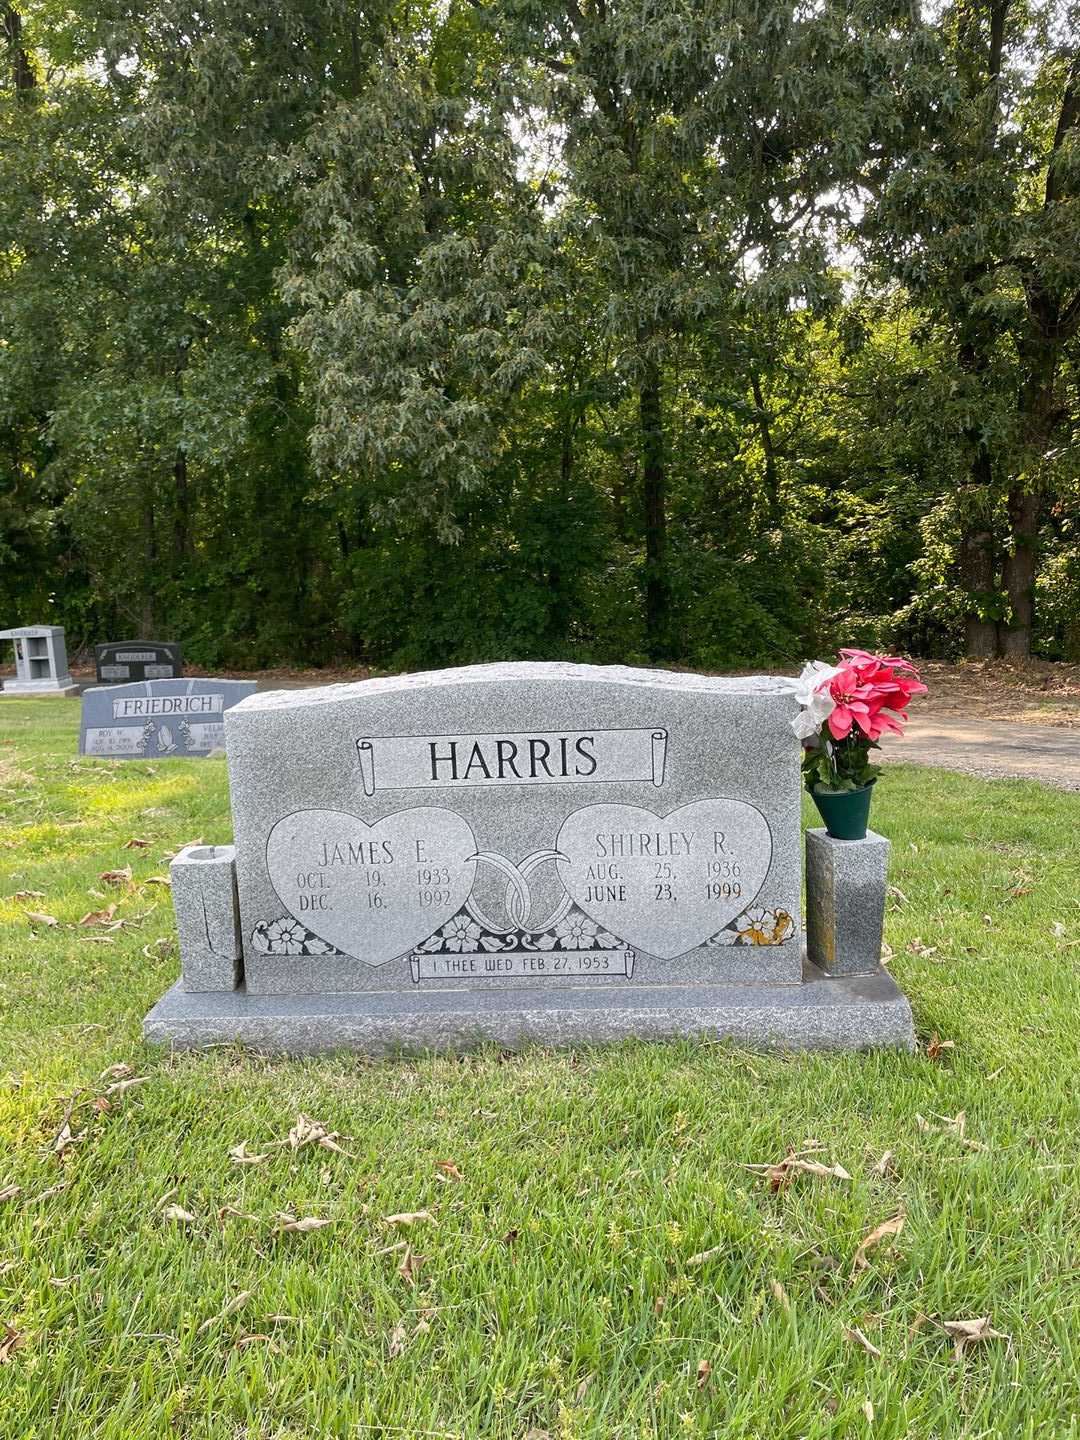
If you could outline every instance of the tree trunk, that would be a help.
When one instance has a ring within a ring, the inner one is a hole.
[[[997,592],[994,539],[990,510],[991,502],[992,467],[989,453],[981,447],[972,459],[970,484],[961,491],[959,520],[961,533],[958,551],[959,580],[968,597],[968,607],[964,618],[965,654],[970,659],[992,658],[997,654],[998,632],[996,621],[988,616],[987,611]]]
[[[178,448],[174,464],[175,506],[174,535],[174,554],[178,571],[190,553],[189,503],[187,462],[185,452]]]
[[[154,593],[157,582],[157,546],[155,517],[151,495],[148,487],[143,496],[142,514],[143,556],[144,560],[139,627],[141,640],[153,638],[155,631],[155,616]]]
[[[666,480],[661,382],[659,368],[655,360],[648,360],[639,392],[639,413],[642,453],[643,495],[645,538],[645,609],[647,650],[652,659],[669,657],[670,594],[667,567]]]
[[[28,53],[22,44],[22,22],[20,14],[13,7],[7,6],[3,9],[1,28],[7,45],[12,83],[16,94],[21,97],[29,96],[36,88],[37,78]]]
[[[1025,659],[1030,658],[1034,607],[1034,586],[1037,558],[1037,537],[1041,514],[1041,496],[1016,486],[1009,491],[1008,504],[1012,547],[1003,564],[1003,585],[1011,607],[1010,621],[1001,630],[1001,652],[1006,658]]]
[[[767,509],[770,524],[777,528],[782,522],[778,473],[768,414],[765,404],[758,371],[754,367],[750,374],[751,386],[757,414],[757,422],[765,461],[765,485]]]

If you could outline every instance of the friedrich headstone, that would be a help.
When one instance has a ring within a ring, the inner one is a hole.
[[[71,696],[78,693],[78,688],[69,671],[63,627],[45,625],[18,627],[0,632],[0,640],[11,640],[14,646],[16,678],[3,681],[2,694],[10,697],[49,695]]]
[[[254,682],[203,678],[191,678],[92,688],[83,692],[79,750],[82,755],[122,758],[198,757],[223,750],[225,742],[224,715],[230,708],[257,691]]]
[[[910,1011],[887,974],[830,980],[804,963],[800,909],[799,748],[789,724],[797,709],[787,681],[765,678],[730,680],[619,668],[508,663],[251,697],[228,712],[225,722],[236,844],[189,851],[173,866],[182,959],[191,973],[147,1016],[147,1037],[186,1045],[238,1039],[276,1050],[452,1048],[482,1040],[557,1043],[702,1033],[778,1045],[911,1044]],[[235,923],[222,897],[235,895]],[[212,930],[226,940],[207,949]]]
[[[183,670],[180,645],[174,642],[132,641],[128,642],[109,642],[95,646],[96,677],[99,684],[106,684],[180,678]]]

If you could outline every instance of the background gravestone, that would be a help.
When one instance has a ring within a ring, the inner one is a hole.
[[[127,642],[109,642],[95,646],[96,676],[98,683],[115,683],[180,678],[183,672],[181,648],[177,642],[131,641]]]
[[[27,626],[0,631],[0,640],[11,640],[14,646],[16,670],[16,678],[4,680],[2,694],[10,696],[53,695],[73,695],[78,693],[78,688],[69,671],[63,627],[55,626]]]
[[[146,1035],[188,1045],[240,1038],[274,1049],[446,1047],[488,1039],[507,1044],[707,1033],[788,1044],[910,1044],[910,1010],[887,974],[829,979],[804,967],[801,918],[800,749],[789,724],[798,707],[785,680],[729,679],[580,665],[504,664],[252,696],[225,717],[235,846],[202,847],[178,861],[176,910],[186,977],[147,1017]]]
[[[190,678],[94,688],[83,691],[79,754],[121,758],[144,758],[202,756],[225,748],[224,713],[257,690],[254,682],[208,678]]]

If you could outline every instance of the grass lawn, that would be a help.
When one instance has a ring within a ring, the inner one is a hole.
[[[703,1042],[369,1064],[352,1056],[273,1063],[232,1050],[172,1057],[141,1045],[140,1019],[178,972],[168,889],[152,882],[182,842],[231,838],[223,761],[116,762],[75,759],[78,705],[70,701],[0,701],[0,1437],[373,1437],[377,1440],[574,1437],[1064,1437],[1080,1434],[1080,795],[896,766],[878,788],[874,823],[895,842],[887,939],[918,1020],[920,1054],[765,1057]],[[755,1165],[818,1145],[811,1158],[844,1167],[851,1179],[788,1172],[777,1189]],[[342,1150],[282,1145],[301,1112],[339,1135]],[[996,1334],[955,1349],[947,1322],[985,1317]],[[897,1214],[905,1221],[852,1264],[861,1240]],[[115,903],[123,929],[78,921]],[[330,1222],[310,1231],[283,1230],[281,1214]],[[262,1162],[238,1165],[229,1155],[242,1141]],[[121,1064],[146,1082],[105,1094],[122,1077]],[[409,1226],[385,1219],[399,1213],[429,1212]],[[131,865],[132,881],[98,878]]]

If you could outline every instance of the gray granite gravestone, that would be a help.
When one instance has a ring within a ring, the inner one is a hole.
[[[828,978],[804,961],[800,915],[799,748],[789,724],[797,709],[787,681],[765,678],[732,680],[610,667],[530,663],[494,665],[251,696],[225,715],[235,844],[182,853],[173,867],[184,977],[146,1018],[147,1038],[187,1046],[239,1039],[266,1049],[299,1052],[347,1046],[371,1052],[456,1047],[487,1039],[507,1045],[703,1033],[771,1045],[911,1045],[910,1008],[886,974]]]
[[[255,682],[202,678],[149,681],[88,689],[83,693],[79,749],[81,755],[123,758],[197,757],[223,750],[225,742],[224,715],[230,708],[256,692]]]
[[[183,671],[181,649],[176,642],[140,641],[108,642],[95,646],[96,677],[98,683],[117,683],[179,678]]]
[[[69,671],[63,627],[54,626],[27,626],[0,631],[0,640],[11,640],[14,646],[16,678],[4,680],[1,694],[9,697],[47,695],[71,696],[78,693],[78,688]]]

